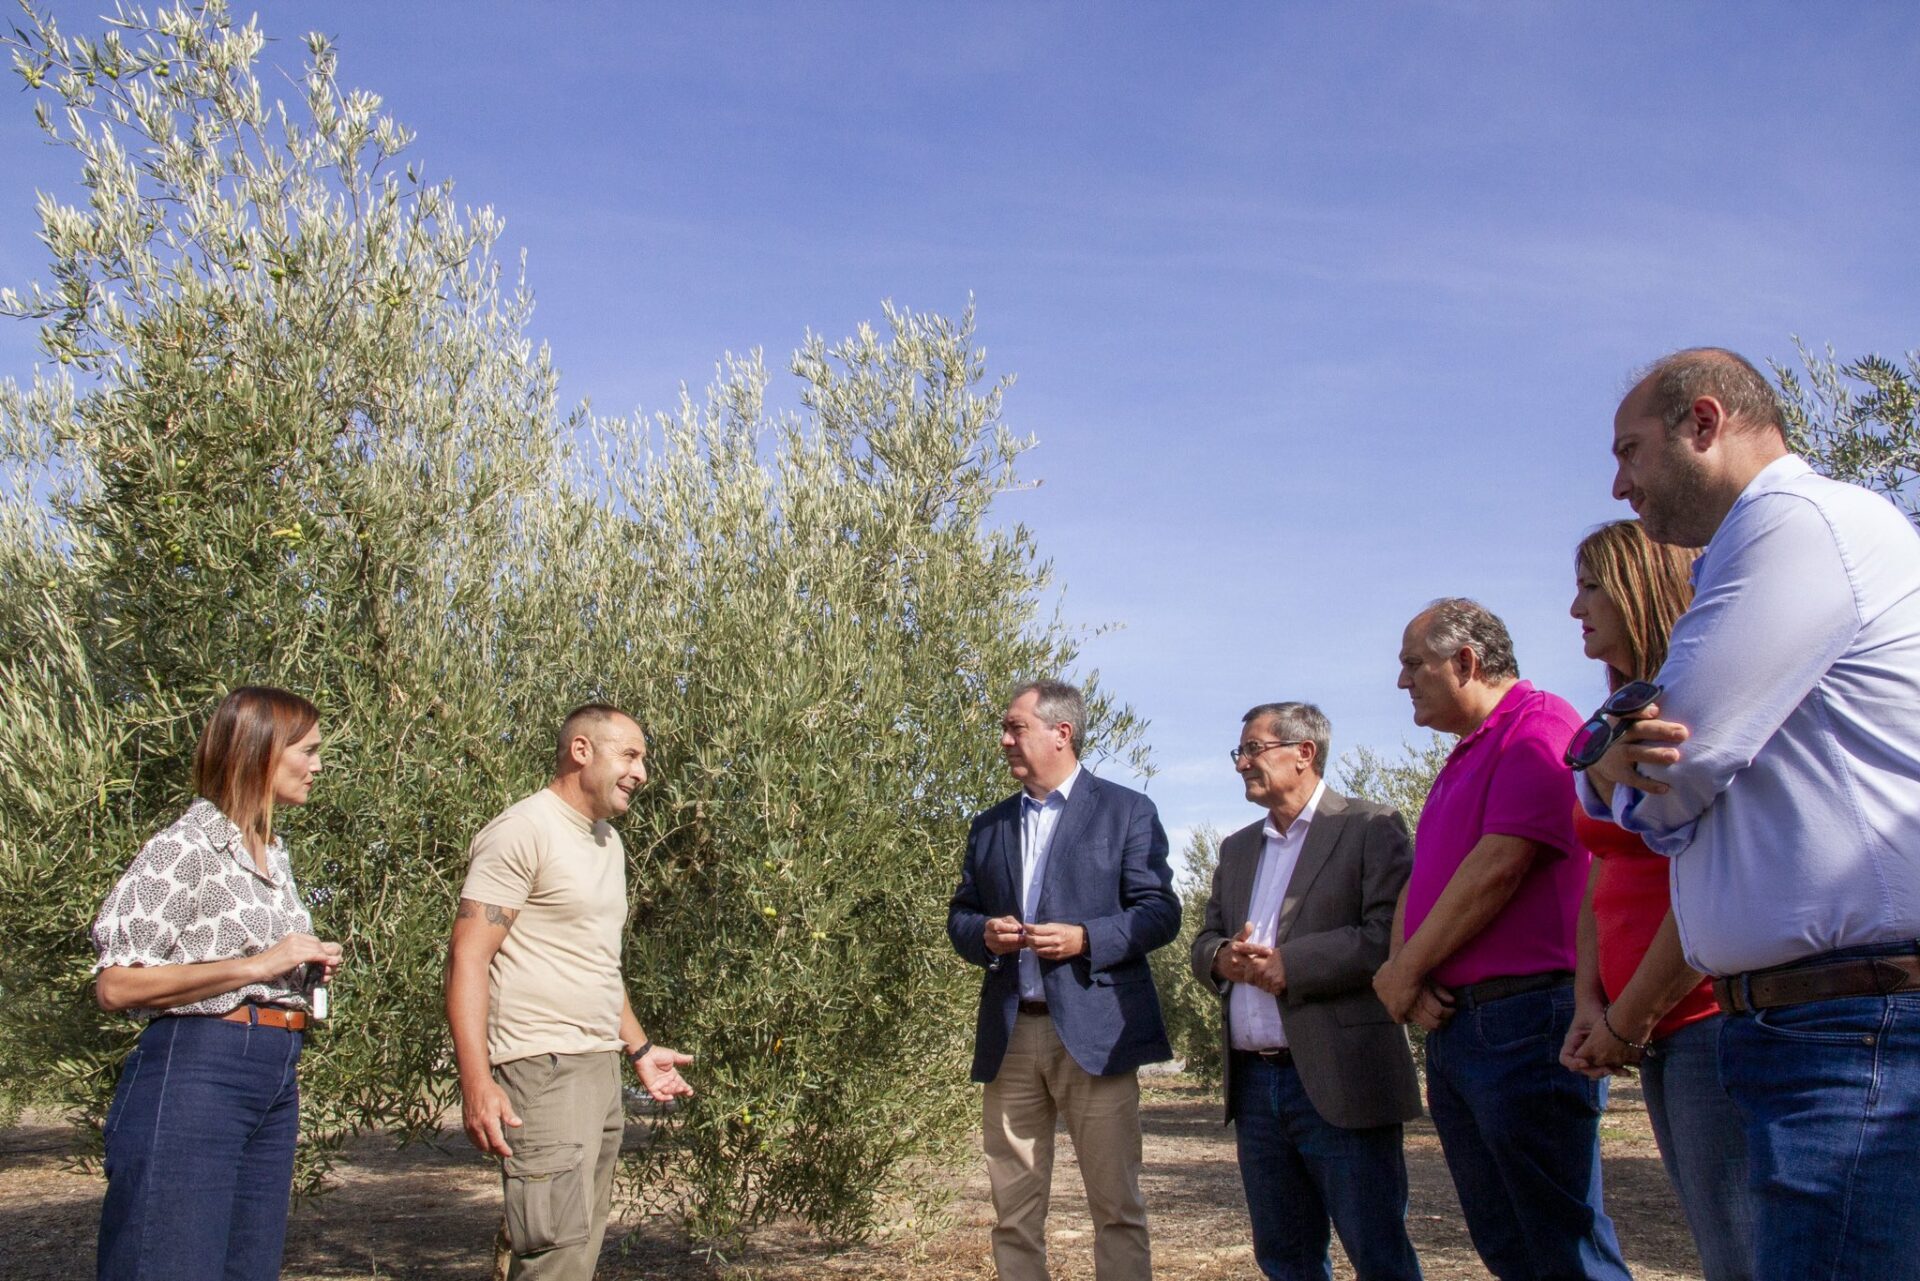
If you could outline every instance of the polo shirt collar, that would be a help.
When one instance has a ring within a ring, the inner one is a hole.
[[[1483,722],[1473,730],[1463,736],[1452,751],[1457,754],[1515,713],[1521,701],[1536,691],[1530,681],[1522,679],[1514,683]]]

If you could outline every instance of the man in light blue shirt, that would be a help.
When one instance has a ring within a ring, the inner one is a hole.
[[[1720,1042],[1722,1077],[1747,1118],[1760,1277],[1920,1278],[1913,1236],[1920,1209],[1920,915],[1920,533],[1882,496],[1818,476],[1787,450],[1779,403],[1762,375],[1731,351],[1696,348],[1660,360],[1626,397],[1615,416],[1616,496],[1630,502],[1655,540],[1705,548],[1695,567],[1695,603],[1676,624],[1658,702],[1580,782],[1581,802],[1672,858],[1672,910],[1689,962],[1712,975],[1728,1020]]]

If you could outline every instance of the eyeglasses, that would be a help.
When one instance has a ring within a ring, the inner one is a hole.
[[[1284,746],[1297,745],[1308,740],[1285,740],[1270,742],[1249,742],[1229,750],[1229,755],[1232,762],[1237,765],[1243,758],[1250,759],[1256,758],[1263,752]]]
[[[1633,722],[1621,719],[1644,709],[1660,696],[1663,687],[1648,681],[1636,680],[1616,690],[1590,718],[1574,732],[1563,755],[1564,762],[1574,771],[1584,771],[1599,761],[1620,736],[1630,728]]]

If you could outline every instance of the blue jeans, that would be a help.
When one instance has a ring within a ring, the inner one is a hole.
[[[303,1038],[301,1033],[198,1017],[154,1019],[127,1060],[105,1126],[105,1165],[109,1184],[102,1208],[97,1260],[98,1281],[272,1281],[280,1275],[298,1124],[298,1091],[294,1073]]]
[[[1665,1169],[1676,1191],[1698,1249],[1705,1281],[1750,1281],[1754,1275],[1753,1214],[1748,1185],[1747,1145],[1742,1115],[1720,1080],[1718,1044],[1724,1017],[1717,1015],[1688,1025],[1654,1042],[1640,1069],[1644,1098]]]
[[[1331,1281],[1329,1218],[1360,1281],[1419,1281],[1421,1272],[1404,1224],[1409,1195],[1400,1124],[1349,1130],[1326,1123],[1310,1103],[1293,1064],[1278,1065],[1254,1055],[1237,1052],[1233,1067],[1234,1111],[1238,1157],[1251,1220],[1256,1261],[1268,1281]]]
[[[1720,1073],[1745,1116],[1756,1229],[1757,1276],[1768,1281],[1837,1281],[1856,1278],[1890,1281],[1920,1280],[1920,1063],[1920,991],[1885,997],[1841,998],[1729,1016],[1720,1037]],[[1832,956],[1913,952],[1912,945],[1855,949]]]
[[[1557,1052],[1572,1021],[1574,1001],[1571,983],[1481,1003],[1462,998],[1452,1020],[1426,1039],[1428,1103],[1474,1244],[1490,1272],[1503,1281],[1629,1281],[1613,1227],[1603,1208],[1598,1119],[1604,1105],[1604,1085],[1563,1069]]]

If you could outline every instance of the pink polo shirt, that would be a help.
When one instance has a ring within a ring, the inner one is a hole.
[[[1409,938],[1426,917],[1453,875],[1481,838],[1490,834],[1525,838],[1543,846],[1522,883],[1499,916],[1433,971],[1431,977],[1443,986],[1458,987],[1496,977],[1527,975],[1576,967],[1576,921],[1589,869],[1590,853],[1577,841],[1572,820],[1573,780],[1562,756],[1570,736],[1584,719],[1564,700],[1520,680],[1507,692],[1484,723],[1459,741],[1437,777],[1418,822],[1412,871],[1408,883],[1405,928]]]

